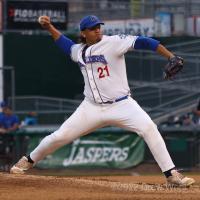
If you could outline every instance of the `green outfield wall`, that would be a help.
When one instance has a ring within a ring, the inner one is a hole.
[[[137,135],[121,129],[112,127],[107,128],[99,129],[91,134],[84,136],[78,139],[67,145],[65,145],[39,162],[36,167],[45,168],[88,168],[98,167],[107,168],[111,168],[120,169],[132,167],[139,164],[144,160],[145,146],[143,139]],[[50,130],[34,129],[30,130],[20,130],[17,132],[11,134],[9,138],[10,142],[13,138],[12,147],[12,154],[11,158],[14,162],[19,159],[23,155],[28,155],[39,144],[42,139],[55,129]]]
[[[70,144],[63,147],[58,150],[54,153],[48,156],[43,160],[36,165],[41,168],[73,168],[82,167],[90,168],[94,167],[111,168],[119,169],[132,167],[142,162],[144,158],[144,151],[145,149],[143,140],[135,134],[130,133],[126,132],[118,132],[114,133],[108,130],[98,131],[87,136],[82,137],[76,140]],[[27,149],[28,153],[34,149],[38,144],[42,137],[33,136],[29,144]]]
[[[37,167],[42,168],[90,168],[95,167],[117,169],[129,168],[137,165],[143,162],[155,162],[153,157],[147,146],[142,139],[136,134],[119,128],[111,127],[106,127],[98,130],[88,135],[82,137],[69,144],[64,146],[48,156],[37,164]],[[200,128],[182,127],[177,128],[171,127],[160,129],[170,154],[176,166],[180,168],[189,169],[200,166]],[[51,126],[38,126],[34,127],[28,127],[12,133],[0,136],[0,169],[5,165],[11,165],[24,155],[28,155],[40,142],[45,137],[54,131],[59,127]]]

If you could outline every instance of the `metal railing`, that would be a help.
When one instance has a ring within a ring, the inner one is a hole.
[[[80,100],[76,100],[59,98],[48,97],[40,96],[17,96],[14,98],[15,106],[15,113],[20,114],[26,114],[32,111],[36,112],[37,114],[46,113],[72,113],[75,109],[80,103],[81,102]],[[13,100],[10,96],[9,101],[11,101],[12,103]]]

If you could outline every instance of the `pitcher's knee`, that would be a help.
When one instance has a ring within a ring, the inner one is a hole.
[[[152,134],[156,132],[157,132],[157,125],[152,121],[148,121],[148,122],[144,124],[144,125],[141,129],[141,135],[143,138],[146,134],[150,135],[148,134]]]
[[[70,131],[71,130],[58,130],[54,132],[50,135],[52,139],[54,142],[54,143],[63,144],[67,144],[71,142],[72,141],[72,137]]]

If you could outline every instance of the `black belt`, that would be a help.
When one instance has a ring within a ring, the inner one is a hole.
[[[113,101],[108,101],[100,103],[101,104],[112,104],[112,103],[121,101],[127,99],[129,95],[127,95],[116,99]]]

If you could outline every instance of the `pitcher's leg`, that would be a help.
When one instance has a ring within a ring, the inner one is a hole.
[[[26,170],[30,169],[35,163],[42,159],[49,154],[53,152],[60,147],[71,142],[77,138],[90,132],[98,128],[103,126],[103,124],[100,119],[98,115],[93,113],[98,113],[98,107],[93,106],[92,104],[86,101],[84,101],[78,108],[70,118],[65,121],[59,129],[50,135],[44,138],[38,146],[33,151],[28,157],[23,156],[10,170],[10,173],[19,174],[24,174]]]
[[[148,146],[156,161],[160,167],[162,171],[163,172],[164,172],[175,167],[175,166],[169,154],[164,141],[155,124],[151,124],[151,122],[149,122],[141,131],[140,133],[144,139]]]
[[[42,159],[47,155],[53,152],[60,147],[71,142],[76,139],[83,135],[84,135],[96,129],[102,125],[99,119],[98,120],[98,115],[94,115],[95,111],[94,110],[95,108],[88,102],[84,102],[80,106],[72,115],[72,116],[63,123],[60,128],[50,135],[45,137],[41,142],[36,148],[30,155],[31,159],[35,162],[37,162]],[[96,112],[98,112],[97,109]]]
[[[143,109],[130,97],[127,101],[121,102],[112,107],[115,109],[110,109],[109,112],[110,121],[111,121],[116,125],[137,133],[144,138],[152,153],[154,157],[161,169],[164,173],[167,179],[167,183],[178,186],[185,187],[189,186],[196,181],[192,178],[186,177],[181,174],[176,170],[174,165],[168,152],[165,144],[163,139],[160,134],[156,126],[151,119]]]
[[[175,166],[169,154],[163,139],[158,130],[157,127],[145,111],[131,98],[129,98],[129,99],[123,102],[121,102],[121,105],[119,104],[117,112],[118,112],[118,115],[114,109],[113,114],[113,118],[116,118],[115,123],[116,121],[116,125],[129,130],[137,133],[144,139],[148,146],[156,161],[160,167],[163,172],[167,170],[171,169]]]

